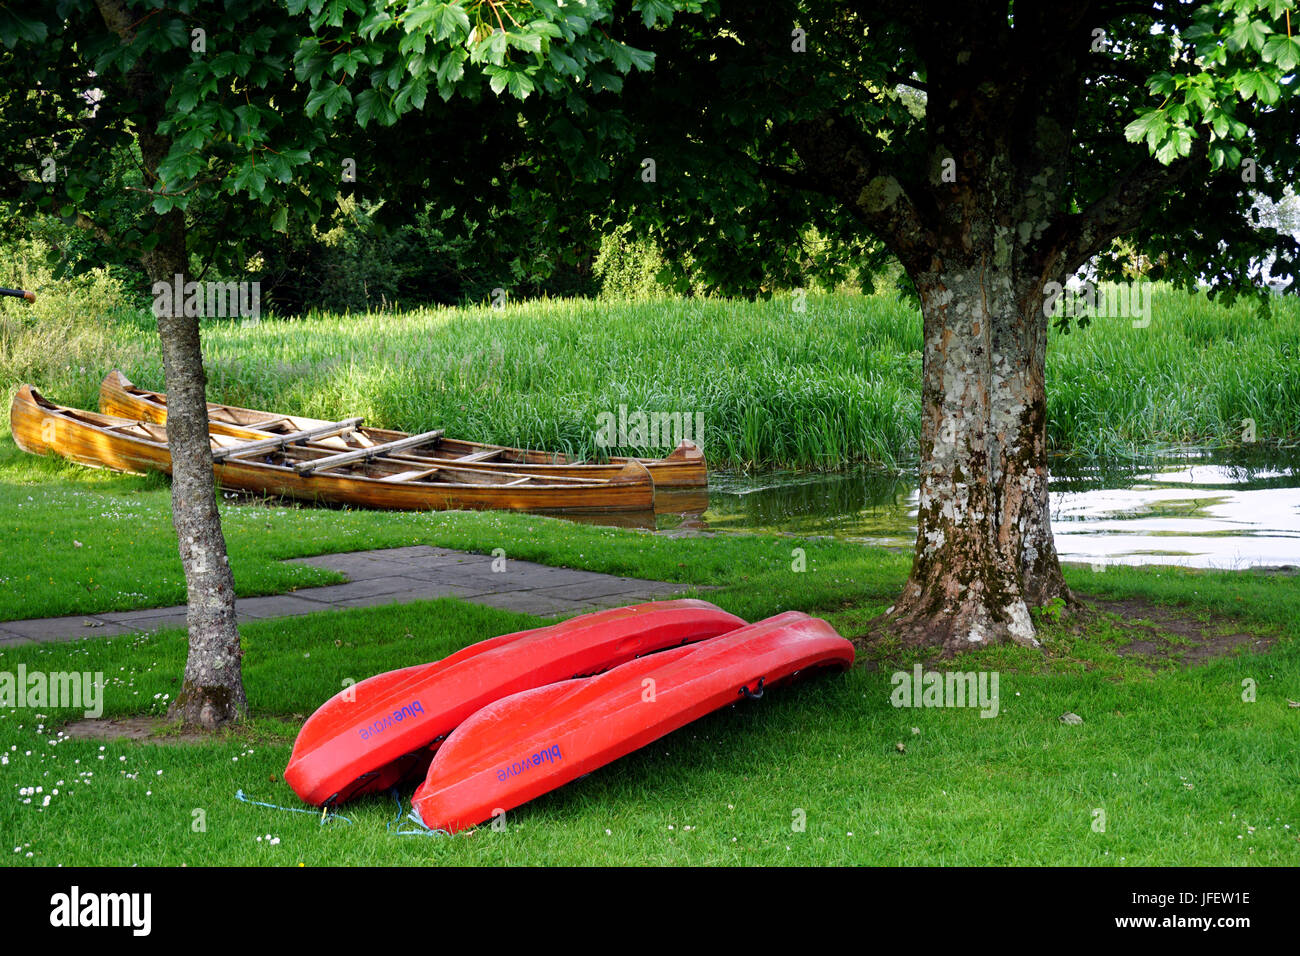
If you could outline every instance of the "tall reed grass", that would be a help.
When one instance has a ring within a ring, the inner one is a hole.
[[[485,308],[438,309],[394,314],[307,315],[293,319],[213,320],[203,329],[211,399],[323,418],[364,415],[370,424],[413,431],[444,427],[449,435],[588,455],[667,452],[666,448],[595,447],[601,414],[620,410],[704,415],[702,442],[713,466],[834,468],[859,461],[894,464],[915,456],[919,422],[921,326],[919,312],[887,297],[810,296],[806,312],[795,311],[788,296],[763,303],[705,300],[614,303],[577,300],[536,301],[496,311]],[[1090,327],[1051,335],[1048,360],[1049,438],[1054,449],[1100,455],[1169,443],[1240,444],[1249,418],[1260,442],[1300,442],[1300,307],[1292,301],[1264,322],[1245,304],[1229,308],[1163,289],[1154,296],[1152,323],[1135,329],[1129,319],[1094,319]],[[104,351],[84,365],[65,362],[15,364],[0,354],[4,385],[17,367],[56,399],[71,404],[93,405],[99,378],[116,365],[145,387],[164,387],[151,318],[143,314],[106,324]]]

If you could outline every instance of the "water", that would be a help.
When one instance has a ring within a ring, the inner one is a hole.
[[[1204,451],[1165,452],[1139,460],[1082,464],[1055,460],[1049,487],[1055,541],[1062,560],[1095,564],[1167,564],[1226,569],[1300,564],[1300,451],[1259,451],[1247,454]],[[713,474],[708,493],[675,497],[661,492],[656,523],[661,533],[752,532],[822,535],[907,550],[913,544],[917,507],[915,473],[862,469],[840,474],[781,473],[752,476]]]

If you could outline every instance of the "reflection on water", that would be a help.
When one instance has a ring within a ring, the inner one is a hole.
[[[1250,453],[1181,452],[1139,461],[1055,462],[1050,486],[1053,527],[1061,560],[1094,563],[1166,563],[1223,568],[1300,564],[1300,452],[1260,450]],[[914,473],[860,470],[841,474],[778,473],[756,476],[712,475],[705,508],[700,492],[689,492],[679,499],[660,491],[655,502],[660,533],[753,532],[824,535],[894,547],[911,548],[915,531],[917,497]]]

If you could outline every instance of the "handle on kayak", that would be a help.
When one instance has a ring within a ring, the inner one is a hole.
[[[750,691],[747,685],[743,685],[740,689],[739,693],[749,700],[756,700],[762,698],[764,691],[764,685],[765,677],[760,677],[756,686],[755,691]]]
[[[0,295],[4,295],[23,299],[29,302],[34,302],[36,297],[34,293],[30,291],[18,289],[0,288]]]

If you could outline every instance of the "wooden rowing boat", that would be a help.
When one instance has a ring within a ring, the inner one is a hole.
[[[408,436],[356,449],[338,449],[299,443],[309,431],[316,437],[344,436],[359,426],[358,418],[277,436],[235,426],[213,424],[210,433],[216,479],[227,489],[361,507],[403,510],[490,509],[559,513],[646,512],[653,509],[654,485],[646,468],[631,460],[612,478],[601,479],[482,470],[449,463],[414,462],[400,456],[406,448],[429,442],[436,433]],[[29,385],[22,385],[11,403],[10,426],[18,447],[35,454],[53,452],[87,465],[128,472],[171,471],[171,461],[165,425],[79,410],[51,403]]]
[[[692,441],[684,441],[665,459],[613,457],[609,463],[584,463],[563,454],[529,450],[442,437],[421,448],[408,448],[399,456],[402,460],[453,463],[484,470],[584,478],[612,478],[622,473],[628,462],[636,461],[647,468],[657,488],[707,487],[707,469],[702,451]],[[134,420],[166,423],[166,394],[134,386],[120,371],[114,370],[102,381],[100,392],[100,412]],[[322,420],[208,402],[210,422],[264,431],[269,435],[305,431],[331,424]],[[407,433],[361,426],[344,435],[328,436],[315,443],[340,450],[363,448],[405,438]]]

